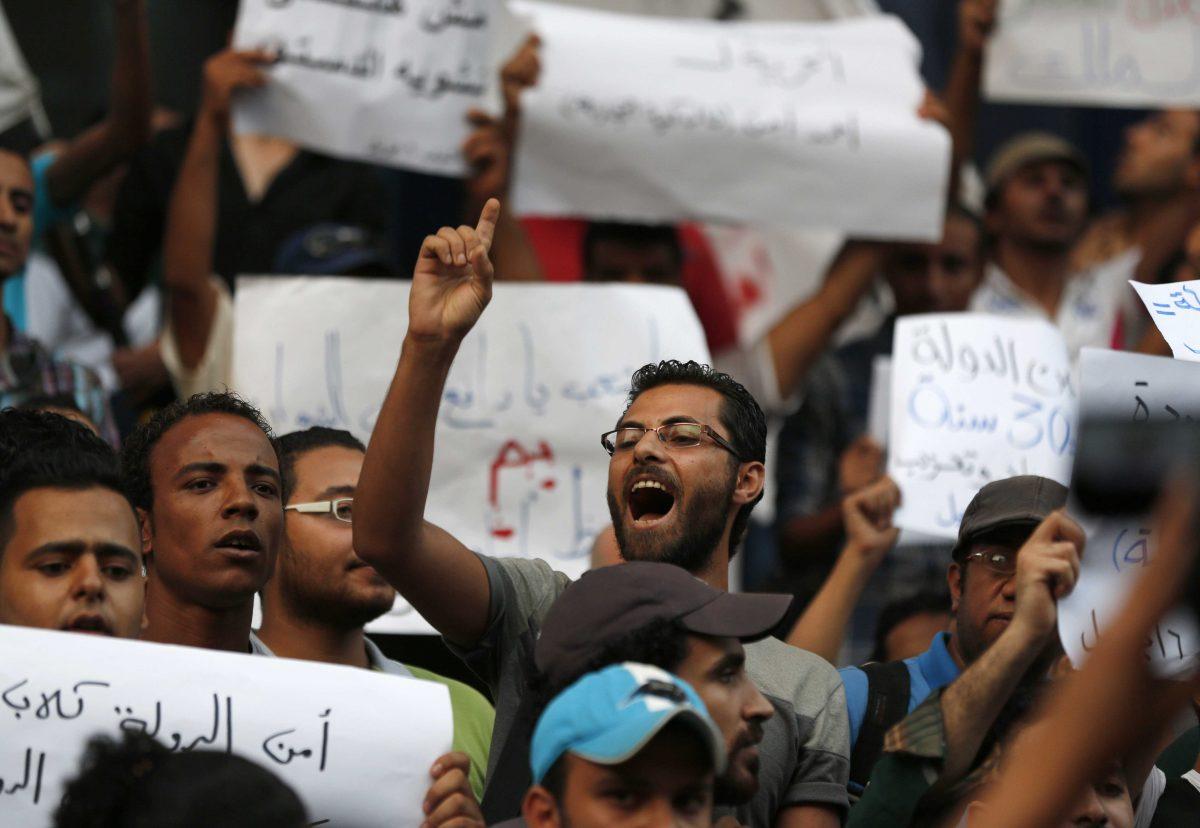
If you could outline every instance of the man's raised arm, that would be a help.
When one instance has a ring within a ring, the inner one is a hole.
[[[444,228],[424,240],[414,272],[409,303],[409,324],[398,366],[370,440],[356,495],[353,527],[355,552],[390,581],[424,618],[450,641],[466,648],[476,643],[486,630],[491,593],[485,569],[476,556],[453,536],[424,520],[433,457],[435,429],[445,381],[462,340],[476,323],[491,298],[494,272],[489,254],[500,210],[499,202],[493,198],[485,204],[477,227]]]

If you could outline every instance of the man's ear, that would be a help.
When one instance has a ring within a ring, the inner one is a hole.
[[[948,585],[952,602],[951,611],[952,615],[957,614],[959,607],[962,591],[963,570],[961,565],[957,562],[953,562],[948,569],[947,576]]]
[[[765,479],[765,466],[762,462],[752,461],[741,464],[739,471],[732,501],[740,505],[754,501],[763,490]]]
[[[522,805],[522,815],[529,828],[559,828],[563,823],[560,816],[558,803],[550,792],[539,785],[532,785],[526,793]]]
[[[139,507],[135,509],[138,522],[141,540],[143,560],[147,567],[151,564],[152,558],[152,547],[153,531],[152,518],[148,510]]]

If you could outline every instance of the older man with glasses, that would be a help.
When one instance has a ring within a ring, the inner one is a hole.
[[[470,782],[476,797],[481,797],[494,717],[492,706],[481,694],[466,685],[431,672],[389,659],[364,633],[365,625],[391,610],[397,591],[354,553],[352,525],[354,497],[365,452],[363,444],[348,432],[319,426],[285,435],[279,440],[284,499],[284,541],[273,577],[262,590],[263,621],[258,638],[275,655],[371,669],[389,674],[435,681],[449,687],[454,721],[454,749],[470,757]]]
[[[977,663],[1014,623],[1019,604],[1024,611],[1019,628],[1024,646],[1016,648],[1035,661],[1056,653],[1056,601],[1070,592],[1077,576],[1085,540],[1083,530],[1063,512],[1068,490],[1055,481],[1035,476],[1019,476],[990,482],[977,493],[965,511],[947,575],[951,595],[953,623],[949,632],[937,634],[926,652],[904,661],[844,668],[840,671],[845,687],[851,730],[851,794],[860,794],[882,749],[886,732],[936,691],[953,683],[970,666]],[[1030,590],[1044,590],[1050,586],[1050,602],[1038,602]],[[1020,557],[1031,574],[1023,580],[1017,576]],[[1032,596],[1022,601],[1023,590]],[[1035,609],[1044,610],[1032,618]]]

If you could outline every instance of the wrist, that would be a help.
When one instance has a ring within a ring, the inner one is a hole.
[[[409,356],[418,361],[423,365],[443,365],[447,367],[452,363],[460,347],[462,338],[450,335],[438,336],[430,336],[417,334],[410,330],[406,333],[402,348],[402,357]]]
[[[1039,649],[1054,632],[1056,627],[1056,613],[1052,615],[1048,623],[1044,620],[1030,618],[1028,614],[1023,614],[1018,611],[1014,616],[1005,633],[1011,635],[1016,643],[1022,644],[1022,648]]]

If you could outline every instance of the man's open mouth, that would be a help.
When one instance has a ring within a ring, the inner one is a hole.
[[[262,541],[255,532],[248,530],[238,530],[227,533],[214,545],[223,551],[232,553],[238,556],[249,556],[259,554],[263,549]]]
[[[674,507],[676,497],[673,487],[667,482],[647,477],[638,477],[630,486],[627,496],[627,501],[630,514],[635,524],[644,523],[651,523],[662,519],[668,515]]]
[[[107,621],[99,615],[86,614],[75,617],[62,626],[62,630],[69,631],[113,636],[113,632]]]

